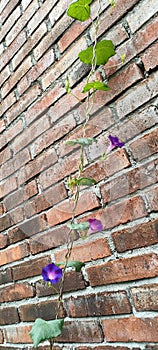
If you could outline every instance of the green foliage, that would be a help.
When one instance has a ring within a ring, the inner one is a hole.
[[[78,181],[78,185],[89,186],[91,186],[97,184],[96,180],[94,179],[89,178],[85,177],[81,177],[83,178],[79,178]]]
[[[126,55],[124,54],[121,55],[121,60],[122,64],[124,64],[126,57]]]
[[[65,86],[66,92],[69,93],[71,92],[69,79],[70,78],[66,77]]]
[[[73,230],[82,231],[87,230],[89,227],[89,222],[81,222],[83,223],[76,224],[72,224],[68,223],[67,226],[68,227]]]
[[[81,145],[82,146],[88,146],[92,144],[94,142],[98,142],[93,138],[76,138],[78,139],[70,140],[66,141],[66,144],[73,145],[73,146],[77,144]]]
[[[90,9],[89,4],[94,0],[79,0],[71,4],[70,5],[67,12],[68,15],[73,18],[83,22],[87,20],[90,16]]]
[[[105,83],[98,81],[92,81],[94,82],[87,83],[84,87],[82,91],[83,92],[87,92],[91,89],[98,90],[108,91],[110,89]]]
[[[104,65],[109,59],[111,57],[115,54],[114,46],[111,40],[102,40],[96,44],[96,50],[95,54],[96,58],[96,65]],[[85,63],[90,65],[92,64],[93,56],[93,46],[89,46],[86,50],[81,51],[78,56],[79,56],[80,60]]]
[[[110,3],[113,8],[116,6],[116,0],[109,0]]]
[[[60,335],[61,333],[64,322],[64,319],[59,319],[48,321],[42,320],[44,319],[37,318],[33,325],[32,329],[29,334],[34,343],[34,347],[36,348],[41,342],[54,338]]]

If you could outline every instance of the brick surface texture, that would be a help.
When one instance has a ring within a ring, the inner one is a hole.
[[[91,19],[96,20],[98,4],[100,1],[100,21],[97,40],[108,39],[114,42],[116,54],[93,75],[102,81],[107,79],[110,91],[96,91],[86,130],[86,137],[93,137],[98,141],[85,148],[83,177],[95,178],[97,185],[89,187],[82,186],[75,214],[78,222],[83,222],[91,218],[102,220],[103,230],[84,237],[84,233],[74,232],[73,237],[74,242],[70,260],[82,261],[85,265],[77,273],[73,268],[66,270],[63,288],[63,304],[58,313],[58,318],[66,317],[62,333],[57,339],[53,350],[158,350],[158,165],[158,33],[158,2],[154,0],[117,0],[114,9],[110,5],[110,0],[93,0],[91,6]],[[82,92],[90,67],[79,60],[78,53],[86,48],[94,42],[94,30],[90,19],[82,23],[69,17],[66,12],[71,0],[0,0],[0,350],[34,350],[29,332],[36,318],[55,320],[58,301],[57,291],[42,281],[41,269],[52,261],[57,263],[65,261],[66,247],[69,237],[69,230],[67,223],[71,221],[72,209],[72,199],[67,184],[68,178],[77,174],[80,151],[79,147],[66,144],[67,140],[83,137],[83,124],[85,120],[85,96]],[[124,143],[124,147],[113,149],[105,160],[102,156],[109,146],[108,134],[116,136]],[[68,74],[72,93],[67,95],[64,84]],[[38,350],[49,350],[48,343],[41,343]],[[121,63],[121,54],[125,54],[125,62]]]

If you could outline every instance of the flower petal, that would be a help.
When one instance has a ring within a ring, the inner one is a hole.
[[[89,219],[88,221],[90,226],[88,232],[90,234],[94,232],[100,231],[103,230],[103,226],[100,220],[94,219]]]
[[[110,144],[108,148],[109,150],[110,151],[116,147],[120,147],[120,148],[124,146],[124,143],[119,141],[118,137],[110,135],[108,137],[110,141]]]
[[[48,281],[52,283],[53,284],[57,283],[60,278],[61,280],[62,274],[62,269],[57,266],[53,263],[51,264],[49,264],[42,269],[42,276],[44,280],[44,281]]]

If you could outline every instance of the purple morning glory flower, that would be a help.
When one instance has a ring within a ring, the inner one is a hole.
[[[42,276],[45,282],[46,281],[53,283],[51,284],[56,284],[62,276],[62,269],[57,266],[53,263],[52,263],[50,264],[49,264],[42,269]]]
[[[88,233],[91,234],[91,233],[103,230],[103,226],[100,220],[94,219],[89,219],[88,221],[90,225],[89,228]]]
[[[120,147],[120,148],[124,146],[124,143],[119,141],[118,137],[110,135],[108,137],[110,141],[110,144],[108,148],[109,151],[113,150],[115,147]]]

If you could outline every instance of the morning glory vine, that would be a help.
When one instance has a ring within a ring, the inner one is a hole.
[[[36,349],[42,341],[48,340],[50,344],[50,350],[53,349],[55,338],[61,335],[64,323],[64,319],[59,319],[59,313],[62,302],[66,269],[69,267],[75,268],[76,271],[80,271],[85,264],[79,261],[70,261],[71,254],[73,247],[73,238],[76,231],[80,233],[83,232],[85,237],[95,232],[102,231],[103,227],[101,221],[91,217],[87,222],[77,222],[75,218],[76,216],[76,209],[79,199],[81,188],[81,186],[92,186],[97,184],[96,180],[94,179],[82,176],[85,167],[84,152],[85,148],[96,142],[96,139],[90,137],[86,137],[86,129],[90,118],[90,114],[94,101],[94,95],[97,90],[102,90],[106,92],[110,89],[106,83],[94,79],[94,77],[98,67],[107,63],[110,58],[115,54],[114,43],[110,40],[104,40],[98,41],[97,38],[101,8],[100,0],[98,0],[98,9],[95,21],[92,19],[90,6],[93,0],[77,0],[70,5],[67,11],[67,15],[82,22],[87,21],[90,17],[94,32],[94,44],[89,46],[87,49],[81,51],[78,56],[81,62],[88,64],[91,68],[86,80],[86,83],[81,93],[86,94],[84,106],[85,117],[85,121],[83,125],[83,133],[82,137],[73,140],[69,140],[65,143],[73,146],[78,145],[80,148],[80,154],[78,166],[78,171],[76,176],[70,176],[67,182],[67,185],[71,193],[71,201],[73,205],[71,221],[67,225],[69,229],[65,258],[65,261],[58,264],[51,263],[42,268],[42,277],[45,283],[50,284],[58,296],[58,303],[55,320],[48,321],[38,318],[34,323],[30,335]],[[116,136],[109,135],[109,146],[101,159],[105,159],[112,150],[116,147],[123,147],[124,143],[119,140]],[[65,88],[67,93],[72,95],[81,103],[83,103],[72,93],[69,80],[69,77],[66,78]],[[115,0],[108,0],[113,8],[115,5]],[[54,286],[60,281],[58,289]],[[122,55],[122,64],[126,58]]]

